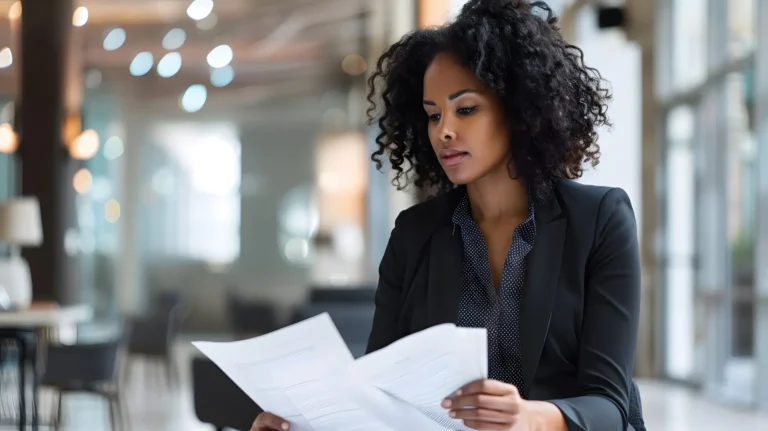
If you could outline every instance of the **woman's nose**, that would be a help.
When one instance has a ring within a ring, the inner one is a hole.
[[[439,133],[439,139],[444,142],[448,142],[456,139],[456,133],[454,128],[447,119],[443,119]]]

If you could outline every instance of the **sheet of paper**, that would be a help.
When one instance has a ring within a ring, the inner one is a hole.
[[[349,369],[354,360],[328,314],[323,314],[259,337],[247,340],[226,343],[194,342],[195,346],[215,363],[256,403],[263,409],[278,415],[291,422],[293,431],[390,431],[392,430],[353,399],[357,391],[349,379]]]
[[[461,421],[449,417],[446,409],[441,406],[441,402],[448,396],[467,383],[487,377],[487,336],[485,328],[458,328],[450,323],[430,328],[397,341],[385,348],[358,359],[352,366],[351,372],[355,380],[362,382],[367,381],[375,387],[413,407],[444,429],[457,430],[469,430]]]
[[[465,349],[461,352],[464,354],[466,363],[473,372],[477,372],[483,378],[487,378],[488,374],[488,364],[487,349],[488,347],[487,332],[486,328],[457,328],[459,343]]]
[[[367,384],[359,384],[351,386],[357,401],[362,407],[388,425],[392,430],[403,431],[445,431],[445,428],[428,417],[411,405],[373,386],[368,381]]]

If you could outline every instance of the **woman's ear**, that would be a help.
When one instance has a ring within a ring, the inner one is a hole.
[[[508,164],[507,163],[507,168],[508,176],[512,179],[519,179],[517,172],[517,166],[514,158],[511,158]]]

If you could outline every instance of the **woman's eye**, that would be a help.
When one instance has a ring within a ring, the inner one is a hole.
[[[440,114],[433,114],[428,116],[430,122],[431,121],[436,122],[440,120],[441,117]]]
[[[478,107],[467,107],[465,108],[460,108],[458,109],[458,113],[462,115],[468,115],[474,112],[477,108]]]

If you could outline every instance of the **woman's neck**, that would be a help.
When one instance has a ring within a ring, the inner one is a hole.
[[[467,184],[467,190],[473,217],[478,224],[487,221],[497,221],[512,218],[526,218],[528,213],[528,195],[526,186],[523,179],[511,179],[505,168],[503,173],[496,174],[492,173],[471,183]]]

